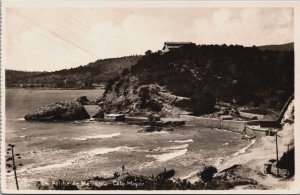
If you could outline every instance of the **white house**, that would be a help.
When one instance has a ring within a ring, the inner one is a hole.
[[[183,46],[184,45],[195,45],[195,43],[189,42],[166,42],[165,41],[164,46],[162,50],[162,52],[168,52],[172,50],[177,49]]]

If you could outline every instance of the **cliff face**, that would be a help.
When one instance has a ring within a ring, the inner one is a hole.
[[[236,103],[240,105],[247,104],[277,108],[281,108],[289,95],[293,93],[294,83],[294,53],[287,51],[262,51],[256,47],[204,45],[205,46],[187,46],[165,54],[155,53],[144,56],[134,65],[132,66],[131,71],[125,71],[119,76],[107,82],[105,93],[98,101],[105,111],[131,112],[143,109],[159,112],[167,107],[174,109],[180,108],[189,111],[196,112],[200,114],[213,111],[215,101],[223,101],[231,103]]]

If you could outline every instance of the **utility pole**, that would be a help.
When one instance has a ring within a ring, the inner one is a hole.
[[[11,156],[8,157],[6,161],[9,162],[7,161],[12,161],[12,165],[8,163],[8,164],[5,165],[9,168],[12,167],[12,168],[14,172],[15,179],[16,185],[17,190],[19,190],[19,187],[17,177],[16,170],[17,168],[15,160],[15,156],[19,157],[18,158],[18,159],[22,159],[21,158],[20,154],[14,154],[14,149],[15,145],[11,144],[8,144],[9,147],[11,147],[7,149],[7,153],[8,155],[10,150],[11,152]],[[19,166],[22,166],[22,164],[19,164]],[[10,173],[9,169],[7,172]]]
[[[276,160],[277,158],[276,164],[278,164],[279,159],[278,158],[278,138],[277,140],[278,135],[277,134],[279,132],[276,132]],[[276,165],[277,171],[277,176],[279,176],[279,170],[277,165]]]

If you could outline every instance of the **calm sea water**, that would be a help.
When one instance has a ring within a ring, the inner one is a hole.
[[[21,89],[6,89],[6,128],[5,132],[6,144],[11,143],[15,144],[16,153],[21,153],[22,158],[19,162],[24,165],[17,170],[20,189],[36,189],[34,184],[38,181],[46,182],[57,179],[66,179],[70,181],[92,178],[96,176],[111,176],[115,171],[119,171],[123,165],[133,173],[150,175],[162,171],[164,167],[175,169],[178,177],[188,176],[198,170],[203,163],[210,164],[216,164],[220,159],[236,152],[250,143],[242,140],[240,135],[225,131],[205,128],[179,127],[170,132],[148,133],[138,133],[140,126],[120,124],[102,123],[88,120],[67,122],[31,122],[23,120],[24,115],[32,112],[39,106],[62,100],[67,100],[84,95],[92,100],[98,98],[103,91],[97,90],[43,90]],[[6,184],[8,189],[15,189],[14,176],[8,172]]]

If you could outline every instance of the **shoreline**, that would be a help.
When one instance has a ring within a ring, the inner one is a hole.
[[[236,165],[242,165],[235,171],[239,173],[234,173],[235,176],[244,178],[249,179],[253,179],[258,183],[254,185],[245,184],[247,185],[237,185],[232,189],[240,189],[238,190],[249,189],[264,190],[289,189],[293,188],[294,184],[294,177],[287,180],[283,180],[282,178],[277,178],[269,174],[264,174],[263,171],[264,164],[275,157],[271,151],[272,145],[275,144],[271,141],[273,137],[268,136],[268,137],[259,138],[252,142],[248,145],[237,152],[223,158],[219,158],[220,164],[216,167],[218,171],[215,176],[219,176],[225,173],[223,171],[232,169]],[[180,177],[180,179],[185,179],[193,183],[197,182],[199,179],[196,174],[200,171],[191,172],[185,176]],[[284,151],[280,149],[279,156],[283,156],[282,155]]]
[[[293,178],[288,180],[284,180],[281,178],[277,178],[269,174],[265,174],[263,171],[265,162],[266,163],[271,159],[276,159],[275,146],[275,137],[271,136],[267,136],[265,137],[261,137],[255,140],[255,143],[250,143],[246,149],[246,151],[238,155],[232,156],[232,155],[225,159],[219,167],[217,167],[219,172],[217,175],[221,172],[231,168],[235,165],[241,165],[241,169],[240,172],[242,172],[241,176],[250,179],[254,179],[258,183],[250,189],[265,189],[270,190],[290,188],[293,184]],[[240,186],[235,186],[239,189],[249,189],[247,185],[242,185]],[[285,151],[282,147],[279,150],[279,156],[283,156],[282,155]],[[249,169],[251,173],[246,173],[242,170]]]
[[[217,168],[218,172],[220,172],[225,169],[229,168],[235,164],[230,165],[229,163],[227,166],[223,166],[230,160],[227,160],[231,157],[234,158],[238,158],[243,154],[250,152],[248,149],[255,147],[256,139],[252,139],[250,143],[236,152],[226,156],[218,158],[213,165],[214,166]],[[193,183],[199,180],[197,173],[200,171],[194,171],[187,174],[185,176],[181,176],[180,179],[184,179],[188,180]],[[242,134],[237,132],[227,130],[224,131],[226,131],[238,134]],[[217,129],[213,128],[211,129],[215,130]],[[219,128],[218,130],[220,130]]]
[[[210,164],[214,166],[218,169],[217,175],[226,169],[231,169],[235,165],[241,165],[242,167],[238,174],[242,176],[246,175],[245,178],[254,179],[258,183],[254,185],[254,189],[272,189],[278,186],[287,185],[286,183],[290,184],[291,180],[287,182],[279,182],[280,180],[269,175],[265,175],[267,179],[258,174],[259,173],[263,174],[264,163],[266,163],[271,159],[275,159],[274,152],[274,136],[268,136],[264,137],[260,137],[255,139],[248,139],[243,141],[250,142],[245,146],[240,148],[236,151],[226,156],[222,157],[218,156],[215,161]],[[197,173],[200,171],[195,171],[186,172],[178,175],[181,180],[185,179],[193,183],[199,180]],[[213,130],[224,131],[236,134],[241,136],[242,133],[225,129],[211,128],[209,129]],[[245,167],[250,168],[253,173],[247,176],[247,169],[244,171]],[[282,147],[279,152],[281,157],[284,151]],[[242,188],[250,185],[240,185],[235,187]],[[188,128],[193,127],[184,125]],[[118,122],[111,122],[114,123],[118,124]],[[129,126],[129,124],[123,123]],[[276,185],[273,186],[274,182]],[[151,134],[156,132],[152,132]],[[281,189],[285,187],[279,188]]]

